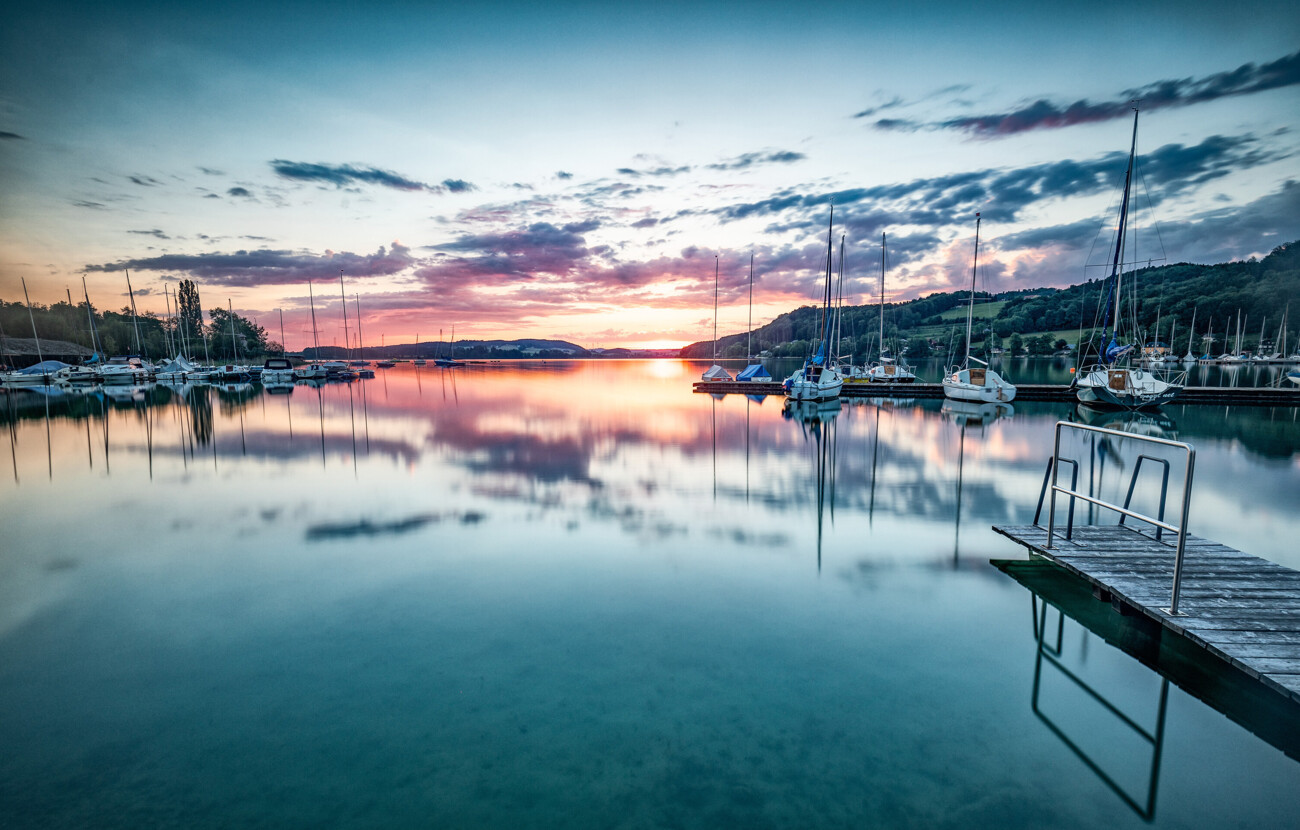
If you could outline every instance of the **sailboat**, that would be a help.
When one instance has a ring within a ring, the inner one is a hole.
[[[788,398],[795,401],[811,401],[836,399],[840,396],[844,380],[832,353],[837,337],[838,313],[832,318],[832,274],[833,210],[832,206],[828,237],[825,286],[823,294],[823,307],[818,335],[813,356],[804,361],[804,365],[783,382],[783,388]]]
[[[452,328],[451,339],[448,348],[448,353],[434,359],[434,364],[441,367],[461,367],[465,365],[462,361],[458,361],[454,359],[454,324]]]
[[[885,278],[887,263],[887,248],[886,235],[882,231],[880,294],[880,327],[879,340],[880,356],[879,361],[866,370],[866,377],[870,382],[881,383],[913,383],[916,379],[916,375],[890,357],[885,357],[884,342],[885,299]]]
[[[736,377],[736,381],[755,382],[770,382],[772,377],[769,371],[763,366],[762,362],[754,360],[752,349],[752,309],[753,287],[753,254],[751,254],[749,288],[749,317],[747,339],[747,366]]]
[[[427,362],[425,358],[421,357],[417,357],[411,362],[417,366],[424,366]],[[415,343],[417,354],[419,354],[419,336],[417,331]]]
[[[715,255],[715,294],[713,344],[713,365],[701,375],[703,381],[729,381],[734,380],[726,369],[720,366],[718,362],[718,344],[717,331],[718,309],[718,259]]]
[[[1081,403],[1130,409],[1158,406],[1173,400],[1183,388],[1182,383],[1167,381],[1145,370],[1132,368],[1129,357],[1134,347],[1118,343],[1118,333],[1121,317],[1122,271],[1130,195],[1134,167],[1138,120],[1138,111],[1135,106],[1132,140],[1121,205],[1112,269],[1110,289],[1114,297],[1114,322],[1109,338],[1105,332],[1111,310],[1108,296],[1102,326],[1103,337],[1098,349],[1098,362],[1085,370],[1076,382],[1076,395]],[[1187,373],[1182,373],[1178,378],[1185,379]]]
[[[981,217],[977,212],[974,261],[972,272],[972,281],[968,312],[965,358],[960,365],[948,368],[942,381],[945,397],[958,400],[991,403],[1010,403],[1016,395],[1016,387],[1005,380],[986,363],[971,355],[970,348],[972,333],[975,284],[978,265],[978,248]]]

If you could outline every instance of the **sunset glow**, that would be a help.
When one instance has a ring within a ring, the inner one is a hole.
[[[770,3],[741,16],[721,5],[629,9],[496,3],[449,11],[437,6],[332,7],[318,18],[277,5],[141,8],[36,4],[9,13],[0,49],[0,297],[19,300],[24,276],[37,303],[76,297],[83,274],[96,307],[123,308],[128,271],[141,309],[163,314],[163,285],[193,278],[206,308],[229,303],[279,338],[277,309],[283,310],[289,348],[308,346],[310,281],[323,343],[344,343],[339,295],[361,295],[367,344],[425,342],[454,325],[459,339],[555,338],[591,347],[669,348],[712,338],[715,262],[721,334],[743,332],[748,324],[751,253],[755,326],[816,299],[834,204],[833,244],[846,237],[845,293],[852,303],[877,299],[880,233],[890,234],[889,299],[907,299],[964,285],[976,211],[983,211],[989,290],[1079,283],[1096,239],[1109,240],[1107,207],[1123,178],[1132,98],[1143,98],[1140,247],[1162,261],[1216,262],[1258,255],[1300,236],[1300,177],[1293,150],[1300,119],[1300,23],[1289,5],[1264,1],[1224,13],[1216,3],[1145,10],[1139,31],[1119,33],[1108,3],[1010,11],[951,4],[888,12],[851,3],[817,13]],[[971,43],[1015,42],[972,64],[964,56]]]

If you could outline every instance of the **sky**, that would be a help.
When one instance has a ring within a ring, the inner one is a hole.
[[[360,305],[367,346],[438,338],[558,338],[589,347],[672,347],[712,337],[716,266],[721,334],[747,328],[752,254],[754,325],[820,298],[833,204],[835,260],[843,238],[846,300],[875,303],[880,297],[882,232],[888,240],[885,298],[892,301],[970,286],[976,214],[981,214],[979,288],[992,291],[1071,284],[1104,275],[1133,128],[1131,99],[1140,99],[1134,261],[1213,263],[1256,256],[1300,237],[1300,14],[1293,2],[1003,3],[473,3],[47,3],[0,11],[0,297],[51,303],[86,288],[97,309],[125,307],[128,275],[140,310],[162,313],[179,279],[195,280],[205,308],[228,305],[257,321],[294,350],[310,344],[313,299],[321,345],[344,344],[340,296]]]

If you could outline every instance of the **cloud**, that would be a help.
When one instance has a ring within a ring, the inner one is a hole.
[[[196,279],[220,285],[251,287],[303,283],[314,279],[338,277],[340,270],[352,277],[382,276],[396,274],[416,264],[408,249],[395,241],[389,250],[381,246],[375,254],[361,255],[345,252],[329,252],[317,254],[276,250],[239,251],[231,253],[173,254],[86,266],[87,271],[110,272],[126,270],[184,273]]]
[[[234,197],[252,198],[252,195],[250,191],[243,187],[236,186],[229,189],[228,188],[227,195]]]
[[[162,183],[155,179],[142,175],[133,175],[128,177],[129,180],[135,184],[142,186],[153,187],[159,186]]]
[[[25,140],[25,137],[15,133],[6,131],[0,131],[0,139],[11,140]]]
[[[693,169],[689,165],[673,167],[665,165],[653,168],[640,169],[628,168],[618,168],[616,172],[622,175],[637,177],[647,176],[652,177],[660,177],[673,176],[689,172]]]
[[[556,172],[555,175],[556,178],[562,180],[569,180],[573,178],[573,173],[561,170]]]
[[[806,159],[806,154],[790,151],[768,151],[766,152],[749,152],[722,162],[706,165],[707,169],[720,170],[733,170],[744,169],[761,164],[788,164]]]
[[[659,221],[658,219],[651,217],[646,217],[631,224],[631,227],[639,229],[653,227],[657,225]]]
[[[127,232],[132,234],[153,236],[159,239],[167,240],[171,238],[159,229],[152,229],[150,230],[128,230]]]
[[[1041,99],[1007,112],[961,117],[925,124],[905,120],[880,119],[873,125],[880,129],[908,130],[922,128],[960,130],[980,138],[995,138],[1038,129],[1053,129],[1129,117],[1136,99],[1143,111],[1194,105],[1224,98],[1251,94],[1300,84],[1300,51],[1271,62],[1259,65],[1247,63],[1234,69],[1202,77],[1157,81],[1138,88],[1125,90],[1112,100],[1096,102],[1083,99],[1067,104]]]
[[[274,171],[283,178],[298,181],[321,182],[340,187],[358,184],[373,184],[404,191],[421,191],[433,193],[459,193],[476,189],[471,183],[458,179],[447,179],[437,185],[432,185],[404,177],[396,173],[378,168],[348,164],[340,165],[299,162],[278,159],[270,162]]]
[[[986,219],[1001,222],[1015,221],[1025,208],[1047,200],[1090,195],[1118,187],[1127,161],[1127,153],[1117,151],[1089,160],[1063,160],[1018,168],[977,170],[870,187],[817,192],[783,189],[764,199],[725,206],[711,212],[724,222],[760,217],[773,217],[772,232],[824,226],[828,207],[851,208],[845,215],[858,233],[876,236],[882,230],[901,225],[937,227],[970,221],[976,211],[983,211]],[[1251,134],[1236,136],[1212,136],[1195,145],[1168,144],[1140,156],[1140,170],[1151,191],[1152,205],[1188,189],[1238,171],[1287,157],[1286,151],[1271,150]]]
[[[224,175],[224,171],[217,169],[204,166],[198,166],[197,169],[206,175],[217,176]]]

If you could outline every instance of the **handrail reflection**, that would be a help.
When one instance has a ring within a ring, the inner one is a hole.
[[[1035,622],[1036,655],[1031,703],[1031,710],[1094,774],[1142,819],[1150,824],[1154,819],[1160,766],[1163,749],[1168,697],[1169,680],[1162,676],[1154,735],[1121,710],[1100,692],[1064,665],[1062,661],[1063,632],[1065,615],[1061,609],[1057,609],[1059,617],[1057,643],[1054,649],[1046,644],[1048,602],[1042,599],[1039,611],[1040,598],[1031,592],[1031,605]],[[1114,716],[1123,724],[1152,746],[1152,759],[1144,804],[1140,803],[1132,796],[1056,723],[1040,707],[1042,669],[1045,661]]]

